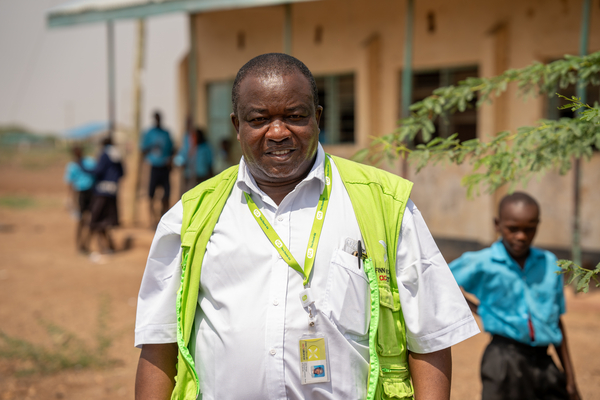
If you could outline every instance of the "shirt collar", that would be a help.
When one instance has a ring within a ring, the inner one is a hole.
[[[236,184],[239,189],[249,194],[253,193],[259,195],[263,201],[271,203],[272,201],[258,186],[247,165],[243,156],[242,157],[239,166],[238,178]],[[308,175],[299,183],[294,191],[299,187],[304,185],[308,182],[315,180],[319,182],[319,193],[323,190],[325,183],[324,165],[325,157],[325,153],[320,143],[318,143],[318,146],[316,159]]]
[[[501,262],[506,264],[515,263],[514,259],[510,255],[506,249],[503,243],[501,238],[494,242],[491,247],[492,249],[492,258],[496,261]],[[530,247],[530,252],[528,256],[525,264],[527,264],[529,260],[544,257],[543,251],[534,247]]]

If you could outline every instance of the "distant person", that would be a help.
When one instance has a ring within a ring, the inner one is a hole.
[[[141,149],[146,161],[150,164],[151,168],[149,188],[149,208],[152,227],[157,226],[159,219],[169,209],[170,183],[169,174],[170,174],[173,151],[173,144],[169,132],[162,127],[161,120],[161,115],[158,111],[153,114],[154,122],[154,126],[147,131],[142,138]],[[156,212],[154,205],[154,198],[157,187],[162,187],[163,191],[160,214]]]
[[[103,149],[93,173],[95,178],[95,182],[91,207],[91,220],[90,227],[92,234],[98,236],[99,251],[102,253],[110,253],[115,251],[114,241],[112,239],[110,230],[119,225],[117,198],[118,190],[118,182],[124,174],[120,151],[113,144],[111,139],[107,138],[102,141]]]
[[[479,301],[479,306],[467,299],[472,310],[480,315],[485,330],[492,335],[492,339],[485,351],[481,362],[482,400],[580,399],[575,380],[564,328],[560,317],[565,311],[562,275],[557,275],[556,257],[552,253],[531,246],[540,220],[540,209],[538,203],[530,196],[521,192],[516,192],[503,198],[499,205],[498,216],[494,221],[496,230],[502,237],[490,247],[476,252],[467,252],[449,265],[458,283],[465,291],[474,295]],[[549,345],[554,345],[564,371],[560,371],[547,352]]]
[[[89,228],[92,194],[92,190],[94,183],[94,177],[92,173],[96,165],[95,160],[91,157],[83,157],[83,150],[81,146],[75,145],[72,149],[73,160],[67,164],[64,177],[64,180],[69,186],[71,198],[77,203],[77,216],[78,220],[76,232],[76,245],[78,250],[82,252],[89,252]]]
[[[202,129],[197,129],[191,134],[187,134],[184,138],[183,144],[174,161],[175,165],[184,168],[185,185],[186,191],[194,187],[200,183],[213,176],[213,156],[211,147],[206,139]]]
[[[214,170],[215,174],[222,172],[233,165],[230,160],[231,140],[227,139],[222,139],[220,142],[220,146],[216,154],[214,164]]]

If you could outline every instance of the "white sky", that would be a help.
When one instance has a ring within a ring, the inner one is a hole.
[[[103,23],[48,29],[45,13],[50,7],[66,2],[66,0],[0,0],[0,125],[16,123],[41,132],[59,132],[93,121],[107,121],[107,88],[106,27]],[[144,81],[142,127],[151,125],[151,112],[157,108],[163,112],[164,125],[176,136],[180,133],[173,130],[182,124],[175,120],[177,103],[177,66],[188,49],[187,16],[183,14],[169,14],[148,19],[146,25],[146,51]],[[117,123],[131,128],[133,119],[132,110],[133,95],[132,90],[136,37],[135,23],[130,20],[117,20],[115,24],[115,36]]]

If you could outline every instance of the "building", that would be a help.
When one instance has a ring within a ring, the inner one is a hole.
[[[401,75],[403,68],[406,14],[406,2],[387,0],[327,0],[291,4],[291,54],[305,62],[316,77],[320,92],[320,102],[325,107],[321,141],[329,153],[349,157],[369,144],[371,136],[392,132],[400,116],[401,100]],[[582,2],[562,0],[519,0],[494,1],[462,0],[420,0],[415,2],[413,50],[413,101],[425,98],[434,88],[454,83],[468,76],[495,76],[507,69],[523,67],[535,61],[548,62],[578,52]],[[212,141],[216,144],[221,137],[236,138],[229,119],[231,86],[238,68],[258,53],[283,51],[282,33],[285,29],[286,5],[200,13],[193,16],[193,32],[196,37],[197,77],[197,120],[207,127]],[[501,193],[491,196],[485,194],[469,201],[459,179],[469,167],[427,167],[417,175],[411,170],[408,178],[416,182],[412,197],[422,211],[433,234],[439,239],[467,242],[467,248],[477,243],[488,244],[496,238],[492,222]],[[544,97],[520,99],[514,86],[506,94],[490,105],[455,116],[440,134],[458,133],[465,138],[484,138],[503,130],[535,124],[538,119],[556,116],[555,101]],[[525,189],[541,201],[543,221],[536,240],[537,245],[566,251],[570,247],[573,203],[573,173],[564,176],[552,173],[538,180],[533,179]],[[582,245],[584,250],[600,253],[600,216],[595,206],[600,200],[600,155],[596,153],[591,161],[582,163]],[[591,52],[600,50],[600,3],[594,1],[589,42]],[[187,88],[187,60],[181,60],[180,87]],[[181,121],[186,113],[187,92],[181,90]],[[592,87],[588,97],[590,101],[599,100],[600,88]]]
[[[468,76],[494,76],[507,69],[523,67],[535,61],[548,62],[579,51],[584,0],[415,0],[412,18],[407,18],[407,5],[414,1],[381,0],[261,1],[227,0],[227,9],[184,8],[180,10],[202,11],[190,14],[191,50],[186,60],[180,60],[180,122],[191,110],[199,125],[206,126],[212,143],[217,147],[223,138],[236,142],[229,115],[231,86],[237,70],[252,57],[267,52],[288,52],[305,62],[315,75],[321,93],[320,101],[324,108],[321,139],[327,152],[346,157],[369,145],[372,137],[393,131],[400,116],[405,47],[412,44],[413,101],[421,99],[437,87],[456,82]],[[428,167],[417,175],[409,168],[408,178],[416,182],[412,197],[423,213],[432,232],[442,245],[452,244],[449,249],[467,249],[491,243],[496,238],[492,222],[498,202],[504,191],[468,200],[459,180],[469,166]],[[484,139],[500,131],[535,124],[538,119],[557,116],[555,100],[544,97],[520,99],[514,86],[506,94],[492,103],[453,117],[448,126],[439,126],[442,135],[458,132],[462,138],[478,137]],[[570,245],[573,208],[573,172],[563,176],[552,173],[530,182],[526,189],[541,202],[542,222],[536,241],[537,245],[559,251],[559,256],[567,257]],[[594,207],[600,200],[600,156],[597,152],[582,168],[581,244],[591,263],[600,262],[600,215]],[[600,1],[591,1],[589,52],[600,51]],[[587,101],[599,100],[600,88],[592,87]],[[406,37],[406,24],[409,19],[414,25],[412,40]],[[207,3],[202,0],[168,0],[161,3]],[[447,258],[455,256],[445,251]]]

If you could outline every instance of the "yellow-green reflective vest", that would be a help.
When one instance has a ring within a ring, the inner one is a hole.
[[[330,155],[334,162],[351,200],[365,244],[367,257],[363,264],[370,284],[371,316],[369,331],[370,368],[367,395],[367,399],[413,399],[413,389],[408,368],[405,324],[399,298],[395,269],[397,244],[404,211],[412,186],[411,182],[387,172]],[[182,197],[183,215],[181,235],[182,249],[182,270],[181,285],[177,295],[177,340],[179,348],[176,383],[171,399],[178,400],[197,399],[200,390],[198,378],[193,358],[190,351],[194,320],[198,299],[201,267],[207,244],[223,208],[237,179],[238,167],[234,166],[195,187]]]

